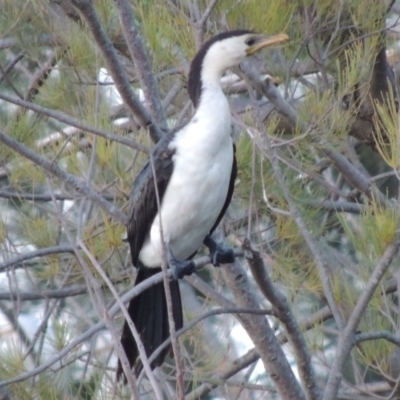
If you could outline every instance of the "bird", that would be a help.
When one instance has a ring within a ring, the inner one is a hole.
[[[206,42],[195,55],[190,67],[188,83],[188,93],[195,109],[192,118],[182,127],[170,131],[156,144],[149,158],[134,181],[129,199],[127,234],[133,266],[137,269],[135,286],[160,272],[165,248],[168,266],[172,271],[173,279],[169,280],[175,329],[179,330],[183,325],[182,303],[179,288],[178,280],[194,272],[195,265],[192,259],[203,244],[209,249],[212,265],[217,265],[234,262],[234,251],[217,244],[211,236],[223,217],[232,199],[237,171],[235,148],[231,134],[231,115],[228,100],[221,89],[221,78],[223,73],[263,48],[286,41],[289,37],[285,34],[268,36],[247,30],[235,30],[218,34]],[[139,334],[148,358],[169,336],[169,328],[164,283],[161,282],[149,288],[130,301],[128,312]],[[121,342],[131,368],[134,367],[137,376],[142,368],[137,345],[126,320],[122,329]],[[151,368],[162,365],[171,347],[167,347],[152,361]],[[117,370],[118,379],[124,374],[119,360]]]

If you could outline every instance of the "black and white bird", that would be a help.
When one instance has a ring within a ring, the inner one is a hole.
[[[234,261],[234,251],[218,246],[210,236],[221,220],[231,200],[237,171],[234,147],[231,135],[231,115],[228,101],[222,90],[220,81],[224,71],[239,64],[247,57],[264,48],[287,40],[287,35],[283,34],[269,37],[248,31],[230,31],[216,36],[204,44],[191,63],[188,86],[189,96],[195,108],[195,114],[186,125],[167,134],[155,147],[152,153],[152,162],[147,161],[134,183],[130,198],[129,222],[127,226],[132,262],[137,269],[136,285],[159,272],[163,261],[163,238],[167,251],[168,266],[172,269],[174,280],[170,281],[175,327],[178,331],[183,325],[182,306],[177,279],[194,272],[194,263],[190,260],[204,243],[209,249],[212,262],[216,265]],[[128,312],[139,333],[148,357],[170,336],[164,287],[162,282],[145,291],[130,302]],[[141,370],[138,349],[129,327],[125,321],[121,342],[131,366],[135,365],[136,374]],[[170,348],[166,348],[152,363],[152,367],[161,365]],[[117,376],[122,375],[122,368],[119,362]],[[158,206],[155,185],[157,185],[160,208]]]

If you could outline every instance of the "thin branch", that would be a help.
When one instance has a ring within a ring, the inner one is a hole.
[[[167,312],[169,329],[173,354],[175,361],[177,389],[177,397],[179,400],[183,400],[185,392],[184,388],[183,367],[183,363],[180,345],[176,333],[174,314],[172,300],[171,290],[167,274],[168,270],[167,249],[168,244],[164,239],[162,218],[159,219],[159,228],[162,247],[162,258],[161,269],[163,273],[163,280]],[[154,183],[155,192],[158,210],[161,210],[161,202],[158,189],[156,171],[155,172],[154,160],[151,153],[150,158],[150,162]]]
[[[118,11],[119,17],[126,42],[131,56],[134,62],[141,86],[144,92],[145,98],[153,118],[162,129],[166,130],[168,127],[164,114],[161,100],[155,78],[142,40],[139,31],[132,13],[131,6],[127,0],[114,0]]]
[[[83,131],[92,133],[101,137],[118,142],[127,146],[149,154],[149,150],[144,146],[128,138],[110,133],[94,127],[92,127],[83,123],[79,120],[72,117],[60,111],[55,111],[6,94],[0,91],[0,99],[33,111],[41,115],[44,115],[57,120],[61,122],[74,127]]]
[[[104,30],[91,0],[73,0],[72,2],[76,8],[80,11],[93,35],[94,38],[105,59],[109,71],[122,98],[127,106],[137,119],[142,127],[147,130],[148,129],[153,140],[156,142],[163,136],[163,132],[153,120],[150,114],[142,104],[137,96],[131,87],[127,74],[121,63],[116,51],[112,43]]]
[[[128,312],[114,286],[101,266],[85,245],[81,239],[78,239],[78,244],[89,259],[96,270],[107,285],[114,297],[128,323],[137,346],[142,364],[156,396],[160,400],[162,399],[161,390],[152,370],[139,334]],[[125,376],[129,382],[131,379],[136,388],[136,383],[135,378],[131,372],[130,374],[130,368],[129,361],[118,337],[115,337],[114,341],[118,356],[122,360],[121,364],[124,370]],[[118,342],[118,348],[116,345]]]
[[[121,223],[125,225],[127,221],[126,215],[117,207],[107,201],[88,185],[62,169],[55,164],[40,156],[27,147],[11,138],[11,137],[0,131],[0,141],[13,150],[24,157],[30,160],[35,164],[42,167],[46,171],[62,180],[66,184],[71,185],[76,191],[84,193],[85,195],[101,208],[106,211],[109,215]]]
[[[12,292],[0,293],[0,300],[28,301],[42,300],[47,299],[62,299],[80,295],[89,293],[86,285],[76,285],[69,287],[37,292]]]
[[[344,212],[354,214],[360,214],[364,212],[365,208],[362,204],[355,203],[346,201],[320,200],[304,200],[306,201],[301,201],[301,203],[311,207],[317,208],[329,211]],[[1,192],[0,195],[1,198]]]
[[[7,260],[0,263],[0,273],[5,271],[6,269],[11,267],[15,268],[15,266],[22,263],[27,260],[34,258],[63,253],[73,253],[73,247],[69,245],[58,245],[37,250],[25,253],[15,257]]]
[[[0,65],[0,69],[1,75],[5,80],[7,83],[17,95],[18,97],[22,99],[23,97],[21,93],[19,91],[14,84],[14,82],[6,73],[1,64]]]
[[[396,335],[393,334],[387,331],[378,331],[374,332],[370,332],[360,333],[356,335],[355,336],[355,343],[360,343],[364,341],[368,341],[375,340],[384,339],[394,344],[399,347],[400,347],[400,336]]]
[[[0,78],[0,84],[1,84],[8,74],[20,60],[24,57],[25,53],[22,51],[4,68],[2,72],[2,76]]]
[[[196,44],[199,48],[204,41],[204,34],[207,21],[208,20],[210,16],[212,11],[216,5],[218,1],[219,0],[210,0],[209,4],[207,5],[206,9],[202,15],[196,20],[194,24],[196,31]],[[197,10],[198,14],[200,13],[198,5],[197,6]]]
[[[0,198],[4,198],[14,200],[24,200],[36,202],[49,202],[53,201],[53,199],[61,201],[70,200],[78,200],[82,198],[82,196],[76,195],[77,196],[66,194],[54,194],[53,198],[50,194],[43,193],[45,194],[37,194],[17,192],[13,192],[4,190],[0,190]],[[107,194],[103,194],[102,196],[105,200],[110,201],[115,200],[115,195]]]

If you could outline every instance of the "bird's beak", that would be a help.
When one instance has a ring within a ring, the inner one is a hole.
[[[260,35],[259,39],[257,40],[255,44],[248,48],[246,51],[247,56],[250,56],[254,54],[260,50],[264,48],[269,47],[273,45],[278,44],[285,42],[289,39],[288,35],[283,33],[281,33],[276,35],[267,37],[264,35]]]

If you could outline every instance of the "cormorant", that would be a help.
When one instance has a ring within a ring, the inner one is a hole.
[[[188,85],[188,92],[196,113],[186,125],[168,133],[155,147],[150,158],[135,180],[130,197],[129,221],[127,226],[132,262],[137,269],[136,285],[161,271],[163,244],[161,238],[160,215],[163,236],[167,251],[168,266],[174,271],[170,286],[176,331],[183,326],[182,305],[177,279],[194,272],[194,264],[191,260],[203,243],[209,248],[212,264],[217,265],[234,261],[234,251],[218,246],[210,236],[218,225],[231,201],[237,171],[234,146],[231,136],[231,115],[228,101],[221,88],[220,80],[224,70],[237,65],[247,57],[265,47],[285,41],[288,37],[284,34],[269,37],[249,31],[237,30],[219,34],[204,44],[191,63]],[[164,287],[162,282],[153,286],[131,300],[128,309],[129,314],[139,333],[148,357],[169,337],[169,327]],[[135,365],[136,375],[141,371],[138,349],[129,327],[125,320],[121,342],[131,366]],[[162,364],[170,348],[166,348],[152,363],[153,368]],[[122,366],[119,362],[116,376],[121,376]],[[157,183],[160,211],[158,207],[155,183]]]

